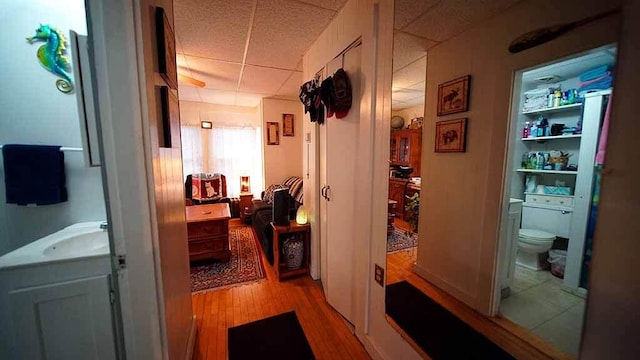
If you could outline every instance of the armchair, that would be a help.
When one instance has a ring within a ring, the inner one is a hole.
[[[219,175],[217,185],[205,184],[201,184],[201,187],[205,188],[213,187],[213,193],[217,194],[211,197],[201,196],[197,199],[193,196],[194,192],[193,185],[193,173],[186,176],[185,185],[185,203],[194,205],[218,203],[230,203],[230,199],[227,196],[226,177],[223,175]],[[200,193],[203,189],[195,189],[196,194]],[[208,182],[211,180],[204,180]]]

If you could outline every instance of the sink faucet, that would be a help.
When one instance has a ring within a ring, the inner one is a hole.
[[[108,223],[109,222],[105,221],[101,223],[100,224],[99,226],[101,230],[106,231],[108,230]]]

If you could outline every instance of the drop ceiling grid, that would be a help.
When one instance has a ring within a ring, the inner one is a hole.
[[[191,72],[191,76],[206,83],[206,87],[223,90],[237,90],[237,88],[241,66],[237,64],[198,57],[190,56],[184,56],[189,65]]]
[[[402,32],[396,31],[394,34],[393,61],[393,71],[396,71],[404,67],[426,55],[426,50],[438,43]]]
[[[441,0],[427,0],[423,1],[409,0],[395,0],[395,10],[394,29],[402,29],[418,18],[434,6],[438,4]]]
[[[216,0],[207,1],[189,0],[176,0],[174,4],[176,34],[185,54],[203,56],[210,58],[239,62],[242,60],[246,35],[249,25],[248,21],[254,0],[236,0],[232,1]]]
[[[331,19],[335,15],[335,11],[321,9],[307,4],[289,0],[280,0],[278,1],[259,1],[254,21],[252,35],[247,56],[247,63],[290,69],[294,69],[302,57],[303,53],[328,25]]]
[[[291,75],[291,71],[259,67],[249,65],[245,65],[243,77],[240,86],[237,90],[244,92],[271,94],[275,94]]]
[[[283,83],[276,93],[276,95],[281,96],[294,97],[298,98],[300,86],[303,82],[302,72],[294,71],[290,75],[288,79]]]

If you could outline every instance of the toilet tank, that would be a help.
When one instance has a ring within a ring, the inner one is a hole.
[[[571,208],[541,206],[538,204],[525,203],[523,203],[522,216],[522,223],[521,228],[541,230],[555,235],[559,237],[568,238],[569,236],[569,230],[571,222],[572,210]]]

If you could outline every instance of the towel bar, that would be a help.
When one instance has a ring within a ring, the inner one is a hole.
[[[83,148],[75,147],[61,147],[60,150],[63,151],[78,152],[82,152],[83,150]],[[3,145],[0,145],[0,149],[2,149]]]

